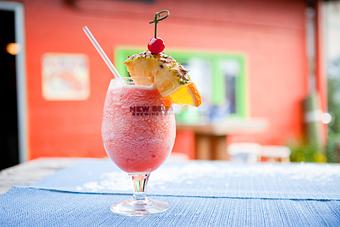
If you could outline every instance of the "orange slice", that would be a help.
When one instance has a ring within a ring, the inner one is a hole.
[[[171,94],[169,96],[171,99],[173,103],[179,104],[183,104],[192,105],[198,107],[201,103],[202,102],[201,97],[194,83],[190,82],[186,84],[181,86],[175,91]]]

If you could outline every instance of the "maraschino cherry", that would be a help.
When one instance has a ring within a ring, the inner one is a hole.
[[[162,52],[164,50],[165,46],[163,39],[157,37],[157,25],[159,21],[166,19],[169,15],[170,14],[168,10],[163,10],[161,11],[156,13],[154,17],[154,20],[149,22],[150,24],[154,23],[155,24],[154,33],[154,37],[149,41],[148,46],[148,50],[153,54],[158,54]]]
[[[153,38],[149,41],[148,46],[148,48],[151,53],[156,54],[160,53],[161,52],[165,49],[165,45],[163,39],[159,38]]]

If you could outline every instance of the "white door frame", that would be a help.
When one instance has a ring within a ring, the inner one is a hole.
[[[24,19],[24,15],[23,4],[15,2],[0,1],[0,10],[14,11],[15,15],[15,42],[19,44],[21,48],[19,52],[16,56],[16,70],[17,92],[17,99],[18,123],[19,155],[19,162],[22,163],[28,159],[27,126],[27,106],[26,79],[25,54]]]

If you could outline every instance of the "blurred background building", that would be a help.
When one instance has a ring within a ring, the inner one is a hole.
[[[171,17],[159,25],[159,36],[165,40],[167,52],[187,66],[203,95],[204,103],[198,110],[186,107],[176,108],[177,118],[179,124],[174,152],[186,155],[190,158],[198,158],[197,146],[205,146],[196,142],[208,133],[214,140],[201,151],[218,145],[227,151],[226,145],[244,142],[265,145],[290,146],[293,161],[335,161],[340,142],[339,110],[340,62],[340,5],[338,1],[286,0],[231,1],[217,0],[206,1],[200,0],[129,0],[100,0],[96,1],[84,0],[24,0],[20,1],[0,1],[0,50],[1,98],[2,102],[1,115],[2,123],[0,151],[1,169],[28,159],[59,156],[74,157],[105,157],[100,133],[103,103],[107,87],[112,76],[81,30],[84,25],[89,26],[106,52],[110,55],[122,74],[126,73],[121,63],[129,54],[146,49],[147,43],[153,34],[153,26],[148,23],[156,11],[169,8]],[[210,129],[198,135],[196,131],[203,127]],[[223,132],[216,132],[216,124]],[[330,130],[326,127],[330,121]]]

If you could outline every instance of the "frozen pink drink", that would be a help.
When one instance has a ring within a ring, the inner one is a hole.
[[[102,129],[103,140],[105,149],[112,160],[123,170],[129,173],[145,172],[151,172],[160,166],[165,160],[172,149],[174,143],[176,131],[175,120],[171,107],[167,106],[167,101],[159,94],[158,90],[151,87],[120,84],[118,80],[112,80],[109,87],[105,102]]]

